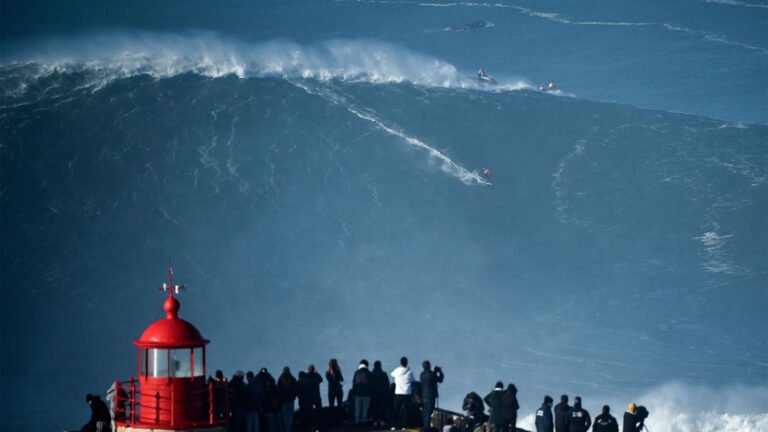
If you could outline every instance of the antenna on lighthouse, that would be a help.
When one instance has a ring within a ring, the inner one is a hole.
[[[162,290],[164,293],[169,291],[178,295],[180,291],[186,289],[185,285],[173,285],[173,273],[171,260],[169,256],[168,267],[168,282],[163,284],[159,290]]]

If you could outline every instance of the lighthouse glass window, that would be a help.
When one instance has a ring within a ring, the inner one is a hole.
[[[195,348],[169,349],[165,348],[151,349],[146,349],[146,362],[144,355],[141,355],[141,374],[151,377],[175,377],[186,378],[200,376],[205,376],[203,348],[197,347]]]
[[[174,377],[182,377],[187,378],[192,376],[191,369],[191,350],[189,347],[184,349],[178,349],[170,350],[170,371],[169,376]]]
[[[170,370],[168,376],[175,377],[183,377],[185,378],[197,376],[203,376],[204,371],[203,366],[203,357],[201,348],[185,348],[181,349],[174,349],[170,350]]]
[[[151,377],[164,377],[168,376],[168,349],[147,349],[147,375]]]

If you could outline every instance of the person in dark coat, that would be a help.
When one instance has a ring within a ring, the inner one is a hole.
[[[98,395],[86,394],[86,400],[91,410],[91,417],[88,423],[87,423],[82,427],[81,431],[86,432],[111,432],[111,418],[109,409],[104,401],[102,401]]]
[[[368,360],[362,359],[358,368],[353,377],[353,383],[352,392],[354,399],[354,423],[357,425],[367,422],[369,412],[372,393],[371,377],[371,373],[368,367]]]
[[[437,366],[433,370],[429,361],[425,360],[422,364],[423,370],[420,375],[421,393],[422,402],[423,406],[422,411],[422,431],[427,432],[430,428],[430,422],[438,397],[438,383],[443,383],[444,377],[441,367]]]
[[[633,403],[630,403],[627,412],[624,413],[623,422],[623,431],[630,432],[641,432],[644,426],[644,421],[648,415],[648,410],[643,406],[637,406]]]
[[[517,413],[519,409],[519,404],[517,398],[517,387],[513,384],[509,384],[506,390],[502,396],[502,415],[507,426],[506,428],[508,431],[515,432],[516,430]]]
[[[553,422],[552,409],[553,399],[547,395],[544,399],[542,406],[537,410],[535,423],[537,432],[553,432]]]
[[[371,373],[371,414],[373,421],[373,427],[379,427],[384,426],[384,422],[386,411],[386,407],[392,405],[389,401],[389,376],[382,368],[381,361],[374,361],[374,367]]]
[[[610,413],[610,408],[608,405],[604,405],[602,409],[602,413],[595,418],[593,426],[593,432],[619,432],[619,429],[617,421]]]
[[[299,410],[311,407],[311,386],[308,379],[305,371],[300,371],[297,376],[296,391],[296,395],[298,400]]]
[[[319,410],[322,408],[322,404],[320,394],[320,385],[323,381],[323,380],[319,373],[317,373],[313,364],[310,364],[307,369],[306,376],[310,385],[311,392],[312,396],[311,400],[312,408],[315,410]]]
[[[214,376],[209,378],[208,383],[213,385],[213,404],[214,418],[220,420],[226,418],[225,413],[225,409],[226,403],[225,394],[227,387],[227,382],[221,370],[216,370]]]
[[[329,359],[328,369],[325,374],[328,382],[328,391],[329,407],[335,407],[333,406],[341,407],[343,400],[343,392],[342,387],[344,379],[337,361],[335,358]]]
[[[252,371],[248,371],[246,375],[247,382],[245,386],[245,414],[246,432],[260,432],[260,414],[263,408],[262,406],[263,392],[263,380],[257,379]]]
[[[469,392],[465,397],[463,401],[462,408],[467,414],[468,416],[472,417],[481,418],[485,421],[484,406],[482,400],[478,394],[474,392]]]
[[[267,368],[261,368],[261,369],[256,379],[262,382],[262,415],[266,422],[268,428],[268,432],[278,432],[279,416],[281,409],[276,382],[273,376],[268,372]]]
[[[630,403],[628,407],[628,411],[624,413],[623,420],[623,425],[622,432],[638,432],[637,425],[636,406],[634,403]]]
[[[574,399],[574,406],[566,415],[566,422],[569,432],[587,432],[592,423],[591,418],[587,410],[583,409],[581,405],[581,398],[577,395]]]
[[[313,408],[314,393],[313,384],[305,371],[300,371],[298,375],[296,391],[298,400],[299,412],[297,418],[297,424],[301,423],[301,430],[307,430],[310,426],[314,424],[314,406]]]
[[[295,406],[295,401],[297,394],[297,381],[292,375],[288,367],[284,367],[282,372],[277,382],[277,388],[278,398],[281,408],[281,414],[280,418],[281,432],[292,432],[293,418]]]
[[[572,407],[568,403],[569,400],[568,395],[562,394],[560,401],[554,408],[555,432],[568,432],[566,420],[566,416],[568,412]]]
[[[231,432],[242,432],[245,427],[245,417],[246,389],[243,372],[238,370],[234,374],[229,383],[229,403],[231,412],[230,425]]]
[[[462,426],[462,430],[473,431],[477,426],[486,422],[487,418],[484,412],[484,406],[483,401],[479,395],[475,392],[470,392],[465,397],[462,404],[462,408],[467,414],[464,420],[465,423]]]
[[[490,416],[488,421],[490,432],[504,432],[505,421],[503,417],[502,400],[504,391],[502,382],[497,382],[493,390],[482,399],[489,406],[489,414]]]

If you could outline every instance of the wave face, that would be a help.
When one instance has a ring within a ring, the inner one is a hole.
[[[339,39],[306,45],[285,40],[251,44],[223,38],[145,34],[94,40],[98,50],[77,39],[0,68],[2,313],[2,424],[9,430],[50,430],[73,426],[85,416],[81,393],[103,391],[113,379],[135,375],[133,339],[162,312],[155,287],[162,283],[168,256],[173,259],[177,280],[186,284],[180,313],[210,339],[208,365],[225,370],[290,367],[295,371],[335,356],[347,372],[362,358],[381,359],[387,369],[403,354],[442,365],[449,376],[441,389],[441,406],[457,410],[465,393],[489,388],[496,380],[513,381],[521,391],[521,418],[534,411],[544,394],[581,394],[593,415],[609,401],[617,413],[630,400],[650,406],[652,431],[765,430],[768,353],[765,290],[768,235],[762,226],[768,218],[768,128],[539,93],[523,80],[499,78],[500,87],[481,86],[450,62],[384,42]],[[759,403],[719,404],[722,391],[743,391]],[[683,403],[683,396],[712,394],[701,407]],[[62,408],[54,413],[41,401],[56,398]]]

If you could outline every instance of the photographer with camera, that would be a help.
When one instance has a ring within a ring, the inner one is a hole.
[[[444,376],[440,366],[435,366],[433,370],[429,361],[425,360],[422,364],[423,370],[420,375],[421,389],[421,394],[423,406],[422,410],[423,428],[424,432],[430,431],[430,422],[438,397],[438,383],[444,382]]]
[[[628,411],[624,413],[622,432],[640,432],[644,427],[644,422],[649,414],[648,410],[643,406],[638,406],[634,403],[630,403],[628,407]]]

